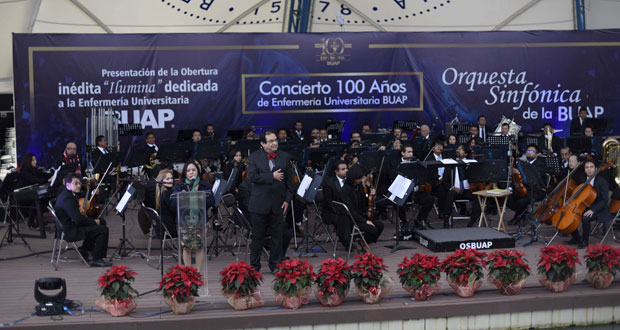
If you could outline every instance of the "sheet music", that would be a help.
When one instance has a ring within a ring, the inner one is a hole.
[[[401,175],[398,175],[394,181],[392,183],[388,189],[388,190],[392,195],[397,197],[400,199],[404,198],[405,195],[408,189],[412,182],[413,181]]]
[[[132,185],[130,184],[128,188],[119,202],[116,207],[116,211],[119,213],[123,212],[127,204],[132,196]]]
[[[310,185],[312,181],[312,179],[310,176],[306,175],[305,175],[302,180],[297,191],[297,195],[298,195],[303,198]]]
[[[456,160],[452,159],[440,159],[439,161],[444,164],[458,164],[458,162]]]
[[[54,174],[53,174],[50,184],[50,186],[51,188],[54,184],[57,178],[58,173],[62,166],[62,165],[60,166],[54,170]]]
[[[478,163],[478,161],[474,159],[462,159],[463,162],[468,163]]]

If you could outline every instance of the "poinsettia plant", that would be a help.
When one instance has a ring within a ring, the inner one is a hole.
[[[620,269],[620,248],[614,248],[608,245],[597,243],[598,244],[588,246],[586,253],[586,265],[589,272],[597,271],[604,272],[608,272],[615,276],[617,270]]]
[[[260,272],[255,270],[255,268],[244,261],[238,261],[240,262],[229,263],[220,273],[220,282],[222,286],[222,291],[227,295],[233,295],[237,297],[252,295],[263,280]]]
[[[478,251],[474,249],[459,249],[447,256],[442,262],[441,268],[446,274],[449,280],[453,282],[457,285],[466,285],[475,281],[483,278],[483,267],[487,265],[484,259],[486,257],[486,253]]]
[[[529,276],[531,271],[526,259],[524,257],[524,253],[516,250],[509,250],[497,250],[491,253],[487,258],[489,271],[488,275],[500,281],[505,285],[518,281]]]
[[[341,297],[345,297],[350,284],[351,277],[352,277],[350,264],[349,266],[346,261],[341,258],[335,259],[327,259],[321,262],[321,265],[318,271],[315,281],[318,287],[318,293],[327,299],[332,295],[337,294]]]
[[[315,274],[313,270],[313,266],[307,262],[307,259],[302,260],[296,259],[283,260],[277,267],[280,269],[275,273],[274,285],[273,287],[275,292],[287,296],[297,296],[303,293],[302,290],[311,287],[313,279],[315,278]]]
[[[379,287],[385,271],[387,270],[387,266],[383,262],[382,258],[367,252],[364,254],[355,256],[356,260],[352,266],[352,277],[355,284],[359,289],[366,290],[373,294],[377,293]]]
[[[117,265],[113,266],[98,278],[98,286],[100,290],[100,295],[110,300],[115,300],[121,303],[126,303],[128,299],[132,299],[138,297],[138,292],[132,288],[131,284],[135,279],[136,272],[132,271],[130,267],[123,265]]]
[[[540,250],[541,254],[538,263],[538,273],[544,275],[546,279],[552,282],[566,281],[566,280],[570,279],[575,272],[575,266],[580,263],[577,250],[561,244],[546,246]]]
[[[416,253],[409,259],[406,255],[402,262],[398,266],[398,273],[400,281],[403,286],[410,287],[417,290],[425,284],[431,285],[437,283],[441,275],[441,264],[438,257],[420,253]]]
[[[167,298],[174,298],[178,302],[188,302],[190,297],[198,297],[198,288],[203,285],[202,277],[196,268],[189,266],[175,265],[169,269],[161,278],[159,285],[158,290],[163,292],[163,296]]]

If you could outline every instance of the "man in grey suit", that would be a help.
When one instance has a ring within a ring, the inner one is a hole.
[[[282,247],[284,218],[293,195],[293,190],[291,185],[292,173],[290,157],[286,152],[278,151],[278,141],[275,132],[271,130],[264,130],[260,136],[260,142],[262,149],[254,152],[249,156],[248,165],[248,179],[251,185],[251,194],[248,208],[252,225],[252,237],[250,263],[256,270],[260,270],[261,266],[260,260],[266,232],[270,233],[271,237],[269,267],[272,272],[277,271],[277,265],[282,261],[283,255]]]

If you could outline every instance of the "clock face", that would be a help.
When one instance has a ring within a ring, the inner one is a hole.
[[[319,0],[314,3],[312,18],[312,25],[337,24],[347,26],[363,25],[366,26],[370,25],[368,18],[378,25],[413,25],[416,20],[425,16],[437,15],[438,12],[449,6],[455,0],[394,0],[372,1],[347,1],[364,15],[359,15],[356,11],[348,7],[337,0]]]
[[[232,30],[237,26],[272,25],[277,27],[278,31],[281,31],[285,10],[285,0],[275,0],[269,1],[259,6],[260,0],[161,0],[161,5],[166,7],[177,14],[185,16],[190,21],[202,22],[211,25],[219,25],[223,26],[233,21]],[[247,14],[239,18],[239,16],[247,12]],[[261,31],[265,31],[265,27],[261,27]]]

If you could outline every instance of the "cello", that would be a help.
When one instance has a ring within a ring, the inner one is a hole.
[[[576,187],[575,191],[569,200],[568,199],[563,207],[555,213],[552,219],[552,225],[564,233],[569,234],[575,231],[581,223],[582,216],[584,212],[595,200],[597,195],[597,190],[589,183],[602,171],[609,167],[609,163],[596,170],[593,176],[587,179],[586,182]]]
[[[543,201],[537,209],[535,213],[537,219],[546,224],[552,224],[551,219],[558,209],[563,207],[567,197],[572,195],[577,185],[572,176],[576,170],[580,168],[582,163],[579,163],[574,169],[570,171],[566,177],[561,181]]]

